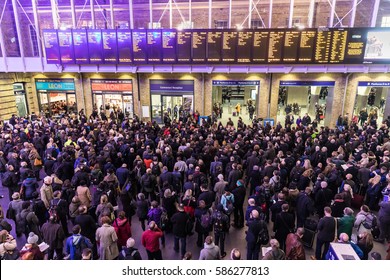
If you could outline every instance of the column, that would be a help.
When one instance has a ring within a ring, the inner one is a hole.
[[[329,126],[332,118],[332,114],[334,114],[333,108],[332,108],[334,96],[334,87],[328,87],[328,95],[326,98],[326,110],[325,115],[324,126]]]
[[[390,87],[385,87],[384,89],[383,87],[383,92],[387,92],[387,94],[385,106],[383,117],[384,120],[387,119],[388,116],[390,116]]]
[[[315,116],[315,106],[319,101],[319,96],[321,89],[321,87],[313,86],[311,86],[311,97],[309,106],[308,111],[308,112],[310,116]]]

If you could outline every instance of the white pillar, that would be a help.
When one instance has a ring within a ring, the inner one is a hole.
[[[330,13],[328,27],[333,27],[334,20],[335,10],[336,4],[336,0],[332,0],[331,8]]]
[[[90,4],[91,16],[92,25],[92,29],[95,29],[96,27],[95,17],[94,6],[94,0],[90,0]]]
[[[76,16],[76,12],[75,7],[74,0],[70,0],[71,13],[72,19],[72,27],[73,29],[77,28]]]
[[[4,41],[3,32],[1,32],[1,25],[0,27],[0,43],[2,58],[4,64],[5,70],[5,72],[8,72],[7,59],[6,60],[7,55]]]
[[[16,0],[12,0],[12,3],[14,15],[16,29],[17,33],[19,48],[21,57],[23,60],[24,62],[24,55],[25,57],[24,50],[24,41],[22,36],[21,33],[20,21],[18,11],[18,6]],[[3,52],[6,49],[2,49]]]
[[[169,0],[169,21],[170,29],[174,28],[173,27],[173,14],[172,1],[174,0]]]
[[[110,11],[111,27],[113,29],[115,29],[115,24],[114,13],[113,0],[110,0]]]
[[[38,15],[37,9],[37,5],[36,1],[38,0],[32,0],[32,4],[34,20],[35,29],[37,34],[37,41],[39,57],[42,57],[42,44],[40,38],[41,38],[39,34],[40,32],[39,20]]]
[[[372,16],[371,21],[370,27],[375,27],[376,25],[377,18],[379,9],[380,1],[381,0],[375,0]]]
[[[232,0],[229,0],[229,7],[228,22],[228,28],[231,28],[231,24],[232,10]]]
[[[149,26],[150,24],[149,28],[152,28],[153,26],[153,7],[152,0],[149,0],[149,18],[150,16],[149,22]]]
[[[189,0],[189,21],[191,24],[192,20],[192,2],[193,1]]]
[[[294,5],[294,0],[290,0],[290,6],[289,15],[289,19],[288,28],[292,28],[293,22]]]
[[[209,21],[208,26],[209,24],[209,29],[213,28],[212,27],[212,0],[209,0]]]
[[[314,14],[315,6],[315,0],[310,0],[309,10],[308,17],[308,27],[311,28],[313,27]]]
[[[55,0],[51,0],[51,10],[52,14],[53,24],[54,29],[58,29],[59,28],[58,23],[57,9],[56,2]],[[16,17],[15,20],[16,22]]]
[[[129,0],[129,13],[130,25],[130,29],[134,29],[134,25],[133,10],[133,0]]]
[[[248,28],[251,28],[252,14],[252,0],[249,0],[249,7],[248,22]]]
[[[349,27],[354,27],[355,20],[357,7],[357,2],[358,2],[357,0],[353,0],[352,4],[351,15],[350,23]]]
[[[270,0],[269,5],[269,19],[268,28],[271,28],[272,26],[272,21],[273,5],[273,0]]]

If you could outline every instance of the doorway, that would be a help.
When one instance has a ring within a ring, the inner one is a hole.
[[[95,105],[99,110],[99,112],[104,112],[106,116],[110,115],[112,111],[116,112],[120,109],[123,111],[126,116],[132,118],[133,116],[133,96],[131,95],[113,94],[95,94]]]
[[[16,106],[17,110],[18,116],[24,117],[28,115],[28,111],[26,99],[26,95],[24,94],[16,94],[15,97]]]
[[[152,114],[152,120],[158,123],[163,123],[163,117],[166,112],[172,120],[177,120],[181,119],[185,115],[192,114],[193,108],[193,95],[163,95],[151,94]]]

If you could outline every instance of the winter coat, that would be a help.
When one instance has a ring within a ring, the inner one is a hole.
[[[173,215],[171,219],[171,221],[173,225],[173,229],[172,231],[175,236],[180,237],[184,237],[187,235],[186,228],[187,222],[189,218],[189,215],[183,211],[184,212],[178,212]]]
[[[305,251],[302,242],[300,238],[297,234],[293,233],[291,233],[287,235],[286,242],[286,259],[291,260],[306,260]]]
[[[143,201],[139,200],[138,199],[137,204],[136,202],[137,208],[136,213],[140,220],[141,219],[147,219],[147,218],[149,207],[148,201],[144,200]]]
[[[44,203],[47,209],[49,209],[50,205],[50,202],[53,198],[53,190],[51,185],[49,185],[43,184],[40,190],[40,193],[41,199]]]
[[[59,249],[63,248],[63,242],[65,239],[65,235],[62,226],[59,224],[48,221],[43,225],[41,229],[43,241],[47,243],[50,247],[52,250]]]
[[[220,250],[220,248],[213,243],[209,244],[204,243],[204,248],[201,250],[199,260],[217,260],[221,259]]]
[[[346,233],[351,238],[353,226],[354,226],[355,217],[354,216],[344,215],[343,217],[339,219],[338,224],[338,231],[337,236],[340,236],[341,233]]]
[[[82,205],[87,206],[85,207],[89,208],[91,204],[92,198],[89,188],[85,186],[78,186],[76,190],[76,194],[80,200],[81,204]]]
[[[117,243],[118,237],[115,231],[114,227],[111,226],[107,224],[103,224],[100,228],[97,229],[96,234],[96,241],[97,241],[99,245],[98,249],[99,259],[102,260],[112,260],[117,258],[119,254]]]
[[[131,229],[130,225],[127,219],[127,218],[120,220],[122,219],[118,218],[113,222],[113,226],[118,237],[117,243],[119,247],[120,248],[121,248],[126,245],[127,239],[131,237],[132,236]]]
[[[36,179],[37,178],[28,178],[24,180],[22,184],[24,200],[30,200],[33,198],[32,194],[38,190],[39,186]]]

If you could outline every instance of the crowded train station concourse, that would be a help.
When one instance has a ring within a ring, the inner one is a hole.
[[[382,0],[268,0],[262,1],[202,0],[0,0],[0,258],[4,260],[317,260],[329,259],[390,260],[390,74],[390,2]]]

